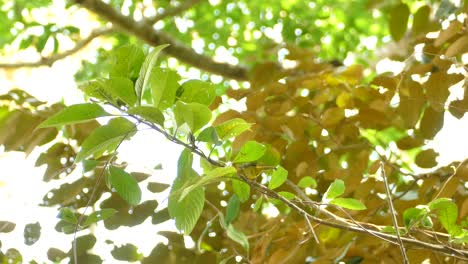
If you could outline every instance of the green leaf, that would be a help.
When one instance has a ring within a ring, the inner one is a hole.
[[[79,85],[79,89],[80,89],[88,96],[93,97],[102,101],[114,102],[112,96],[108,93],[104,87],[104,79],[99,79],[91,81],[85,82]]]
[[[170,45],[165,44],[167,45],[161,45],[154,48],[152,52],[149,53],[142,65],[140,71],[139,76],[136,82],[135,87],[135,93],[136,91],[138,105],[142,104],[141,103],[141,99],[144,91],[149,88],[149,81],[153,71],[153,69],[157,61],[158,56],[162,49]]]
[[[278,166],[281,160],[281,154],[274,148],[270,145],[268,144],[264,146],[266,147],[264,155],[259,159],[257,163],[260,165],[269,166]]]
[[[290,192],[285,191],[281,191],[279,192],[278,193],[278,194],[288,200],[291,200],[295,198],[296,197],[295,194],[294,194]]]
[[[110,95],[114,98],[119,99],[127,105],[131,106],[135,105],[137,99],[133,84],[131,80],[125,77],[112,77],[109,79],[104,79],[100,80],[101,86],[105,91],[106,93]]]
[[[240,202],[236,194],[232,195],[228,203],[226,210],[226,214],[225,221],[226,225],[229,225],[232,221],[236,219],[239,213],[240,209]]]
[[[249,243],[247,238],[244,233],[234,228],[234,227],[231,223],[227,228],[227,234],[229,238],[238,243],[247,251],[249,251]]]
[[[77,224],[78,220],[78,219],[75,214],[69,208],[65,207],[61,208],[59,213],[58,218],[66,222],[73,224]]]
[[[185,149],[181,154],[178,163],[178,170],[176,179],[175,179],[169,196],[168,207],[171,218],[175,219],[175,224],[178,229],[183,231],[186,235],[190,234],[202,212],[205,199],[205,195],[203,187],[197,187],[187,194],[185,198],[179,201],[180,190],[193,180],[194,177],[199,177],[192,168],[193,157],[189,150]]]
[[[262,205],[263,201],[263,196],[260,196],[257,200],[254,205],[253,210],[255,212],[259,211]]]
[[[111,56],[112,64],[110,72],[110,76],[115,77],[126,77],[132,79],[138,77],[140,69],[145,59],[144,51],[139,47],[135,45],[126,45],[117,48]],[[135,94],[135,91],[132,92]]]
[[[409,7],[406,4],[402,3],[397,5],[390,11],[390,17],[389,21],[390,25],[390,32],[392,37],[395,41],[399,41],[404,35],[407,29],[408,20],[410,13]]]
[[[425,214],[426,213],[423,209],[417,208],[409,208],[405,210],[403,214],[403,218],[405,226],[408,228],[414,225],[420,221]]]
[[[197,103],[190,103],[186,104],[178,101],[175,106],[174,112],[176,120],[178,127],[185,123],[189,126],[191,132],[195,132],[207,124],[211,119],[211,110],[207,106]]]
[[[252,124],[248,123],[244,120],[240,118],[234,118],[218,125],[215,128],[217,132],[220,139],[225,140],[229,139],[230,138],[235,137],[241,134],[247,130],[249,130]]]
[[[107,177],[110,184],[116,191],[123,200],[127,201],[131,205],[138,205],[141,200],[141,191],[139,186],[137,182],[134,177],[133,177],[122,169],[114,166],[110,166],[109,168]]]
[[[297,185],[301,188],[307,188],[307,187],[311,188],[315,188],[317,187],[317,183],[315,179],[310,176],[306,176],[302,178]]]
[[[177,90],[179,87],[179,83],[178,83],[181,78],[177,72],[173,70],[165,68],[154,68],[150,77],[149,84],[151,88],[152,93],[153,105],[159,109],[163,110],[174,105]]]
[[[259,159],[265,154],[266,148],[264,145],[259,143],[255,141],[248,141],[242,146],[237,155],[234,159],[233,162],[238,163],[242,163],[251,162],[255,161]]]
[[[83,224],[83,226],[88,226],[99,221],[104,220],[105,220],[111,217],[118,211],[112,208],[104,208],[106,209],[101,209],[103,210],[93,212],[88,216]]]
[[[97,104],[91,103],[85,103],[83,104],[78,104],[69,106],[63,109],[59,112],[47,119],[38,126],[38,128],[42,128],[73,124],[81,123],[89,121],[99,117],[110,116],[102,107]]]
[[[343,181],[339,179],[337,179],[333,182],[332,182],[327,190],[324,195],[322,201],[327,201],[335,198],[343,194],[345,190],[345,186]]]
[[[234,192],[242,203],[247,201],[249,199],[250,195],[250,186],[246,183],[237,178],[232,180],[232,184],[233,190]]]
[[[131,122],[124,118],[116,118],[111,120],[108,124],[97,128],[86,138],[82,144],[81,149],[78,153],[76,157],[75,162],[79,162],[91,155],[98,156],[102,155],[103,152],[108,151],[113,151],[122,140],[127,139],[133,134],[136,129],[135,125]]]
[[[222,177],[225,176],[233,174],[237,172],[235,168],[231,167],[227,166],[229,167],[220,167],[214,168],[214,169],[207,172],[204,176],[195,178],[192,182],[188,182],[186,186],[184,186],[184,187],[181,194],[180,195],[179,200],[181,200],[185,198],[191,191],[198,187],[208,184],[220,181],[226,178]]]
[[[352,210],[365,210],[367,209],[365,205],[358,200],[351,198],[335,198],[330,201],[330,204],[333,204],[338,206],[344,208]]]
[[[221,140],[220,142],[216,129],[210,126],[200,132],[196,140],[201,142],[214,143],[215,145],[219,145],[223,143],[222,142]]]
[[[452,235],[457,235],[461,231],[459,226],[456,225],[456,221],[458,217],[458,208],[456,204],[452,200],[448,198],[439,198],[429,203],[428,205],[431,211],[435,211],[440,222],[445,229]]]
[[[181,85],[182,93],[178,99],[186,103],[191,103],[193,102],[202,104],[208,106],[212,103],[216,96],[215,91],[213,84],[209,83],[199,80],[189,80],[185,82]]]
[[[134,115],[138,115],[146,120],[159,125],[162,126],[164,125],[164,121],[165,119],[163,113],[158,109],[154,107],[148,106],[139,106],[131,108],[128,110],[128,114]]]
[[[274,170],[271,176],[270,183],[269,181],[268,187],[269,189],[273,189],[277,188],[283,184],[286,180],[288,175],[288,171],[281,166],[278,167],[278,168]]]

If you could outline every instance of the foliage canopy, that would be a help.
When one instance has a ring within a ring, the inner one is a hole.
[[[172,218],[179,232],[157,231],[169,242],[156,244],[151,252],[143,255],[134,244],[113,245],[112,256],[117,260],[151,263],[305,263],[420,263],[424,261],[462,263],[468,261],[468,202],[467,195],[468,163],[459,160],[442,167],[437,161],[438,154],[429,144],[443,126],[446,112],[460,119],[468,109],[468,94],[456,99],[449,99],[451,88],[467,89],[467,70],[463,62],[468,51],[467,1],[458,6],[449,1],[249,1],[127,1],[76,0],[65,3],[43,1],[0,1],[0,48],[17,52],[36,51],[40,60],[28,62],[0,63],[0,67],[10,70],[22,67],[47,66],[80,50],[97,37],[113,48],[98,50],[94,61],[84,61],[75,77],[87,103],[71,105],[40,101],[21,89],[13,89],[0,97],[0,141],[5,151],[21,151],[29,154],[38,149],[44,150],[37,159],[36,166],[47,166],[42,180],[56,184],[39,204],[59,209],[56,231],[77,237],[67,250],[50,247],[47,252],[48,260],[58,262],[68,259],[70,263],[102,263],[104,258],[91,252],[97,241],[105,238],[92,230],[95,225],[117,232],[120,227],[136,227],[151,218],[150,233],[158,229],[158,225]],[[150,129],[183,148],[177,163],[177,172],[171,185],[159,182],[151,173],[128,170],[128,164],[118,158],[118,149],[123,142],[130,142],[140,131]],[[85,12],[89,21],[82,26],[99,25],[82,39],[83,27],[54,20],[53,7],[72,18],[76,13]],[[0,256],[1,263],[22,263],[21,252],[2,241]],[[41,238],[40,222],[28,224],[24,229],[25,245],[32,245]],[[385,56],[404,65],[398,71],[379,73],[373,67]],[[2,213],[0,233],[17,232],[14,220]],[[167,192],[167,205],[145,194],[147,189],[151,194]],[[200,78],[190,80],[182,72],[197,68]],[[195,247],[185,247],[184,234],[195,241]],[[76,44],[67,51],[62,45],[69,40]],[[39,12],[50,12],[48,19],[38,19]],[[72,181],[66,179],[77,172],[81,176]]]

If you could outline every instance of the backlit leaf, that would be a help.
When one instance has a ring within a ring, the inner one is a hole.
[[[367,209],[365,205],[361,202],[358,200],[351,198],[335,198],[331,200],[330,203],[331,204],[347,209],[354,210],[365,210]]]
[[[259,159],[265,154],[266,148],[264,145],[259,143],[255,141],[248,141],[243,145],[234,159],[233,162],[238,163],[242,163],[251,162],[255,161]]]
[[[145,90],[149,88],[149,81],[158,58],[160,51],[169,45],[161,45],[156,47],[155,47],[148,55],[143,63],[137,80],[135,85],[135,89],[138,105],[139,103],[140,105],[142,96]]]
[[[180,126],[185,123],[187,124],[192,132],[196,132],[197,131],[208,123],[211,119],[211,110],[206,106],[202,104],[196,103],[190,103],[186,104],[178,101],[174,109],[174,113],[176,117],[177,124]]]
[[[105,151],[113,151],[118,144],[124,139],[128,139],[132,135],[135,130],[135,125],[131,122],[124,118],[114,118],[106,125],[96,128],[84,141],[79,152],[76,157],[75,162],[79,162],[88,157],[92,155],[99,156]]]
[[[278,167],[278,168],[274,170],[271,176],[270,183],[269,181],[268,187],[269,189],[273,189],[277,188],[283,184],[287,179],[288,173],[288,171],[281,166]]]
[[[241,202],[245,202],[249,199],[250,195],[250,186],[246,183],[242,181],[237,179],[233,179],[232,181],[232,185],[234,193],[235,193]]]
[[[107,219],[113,216],[113,215],[118,211],[112,208],[106,208],[101,210],[93,212],[87,217],[85,221],[82,225],[84,226],[88,226],[99,221]]]
[[[301,188],[307,188],[307,187],[311,188],[315,188],[317,187],[317,183],[315,179],[310,176],[305,176],[298,182],[297,186]]]
[[[184,199],[180,200],[179,198],[181,189],[186,187],[185,186],[189,183],[196,177],[199,177],[196,172],[192,168],[192,163],[193,157],[189,150],[183,150],[178,162],[178,169],[176,178],[171,189],[168,206],[170,216],[175,220],[176,227],[187,235],[191,233],[203,210],[205,199],[205,193],[203,187],[199,186],[186,195]]]
[[[62,208],[61,208],[59,213],[58,218],[63,220],[67,222],[72,224],[76,224],[78,222],[78,218],[76,217],[75,213],[72,212],[69,208],[65,207],[64,207]]]
[[[156,108],[163,110],[167,108],[172,106],[175,102],[177,89],[179,88],[179,83],[180,77],[176,71],[170,69],[164,68],[154,68],[150,77],[149,81],[149,85],[151,89],[153,104]]]
[[[221,142],[219,138],[215,128],[211,126],[208,127],[201,131],[196,140],[202,142],[212,143],[216,145],[219,145],[223,143]]]
[[[322,201],[332,200],[333,199],[343,194],[345,190],[345,185],[343,180],[337,179],[335,181],[331,183],[324,195]]]
[[[250,128],[251,124],[240,118],[235,118],[227,121],[216,126],[215,128],[217,132],[220,139],[225,140],[239,135]]]
[[[132,106],[136,103],[137,99],[134,88],[133,83],[131,80],[125,77],[112,77],[108,79],[101,80],[102,87],[106,92],[106,93],[110,95],[114,98],[118,99],[130,106]]]
[[[151,122],[162,126],[164,125],[164,121],[165,119],[163,113],[158,109],[154,107],[148,106],[136,106],[138,107],[133,107],[128,110],[128,114],[134,115],[138,115],[146,120]]]
[[[91,103],[86,103],[82,104],[78,104],[69,106],[65,108],[56,114],[52,116],[40,124],[37,128],[41,128],[57,126],[73,124],[85,122],[98,118],[98,117],[109,116],[110,114],[105,111],[102,107],[97,104]]]
[[[143,50],[139,47],[135,45],[126,45],[119,47],[113,52],[112,57],[112,66],[110,72],[110,76],[125,77],[132,79],[138,77],[139,72],[142,64],[145,58]],[[135,90],[133,93],[135,94]]]
[[[208,106],[212,103],[216,95],[215,90],[213,84],[209,83],[199,80],[188,80],[181,85],[182,93],[178,99],[186,103],[191,103],[193,102],[202,104]]]
[[[211,170],[205,173],[202,177],[194,178],[194,180],[190,183],[184,187],[179,197],[179,201],[180,200],[184,199],[187,195],[195,189],[201,186],[212,183],[217,182],[218,182],[225,179],[224,176],[228,176],[233,174],[237,172],[235,168],[233,167],[228,166],[226,167],[218,167]]]
[[[119,195],[123,199],[132,205],[136,205],[140,203],[141,199],[141,191],[135,178],[123,170],[119,168],[114,166],[110,166],[107,177],[109,182]]]
[[[460,227],[456,226],[456,221],[458,217],[458,210],[457,206],[451,199],[447,198],[439,198],[429,203],[428,205],[431,210],[436,212],[438,219],[442,225],[450,234],[455,235],[460,231]]]

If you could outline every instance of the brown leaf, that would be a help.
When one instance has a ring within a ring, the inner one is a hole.
[[[431,107],[426,107],[419,127],[421,134],[425,139],[433,139],[434,137],[439,131],[443,126],[444,122],[444,112],[442,111],[436,111]]]
[[[456,36],[463,28],[463,24],[457,20],[453,20],[447,29],[443,30],[440,32],[438,37],[435,41],[434,44],[436,47],[440,46],[448,41],[452,38]]]
[[[345,118],[344,111],[343,109],[337,107],[333,107],[326,110],[322,115],[321,119],[321,123],[326,127],[332,127],[336,126],[339,122]]]
[[[439,110],[443,110],[445,102],[449,95],[449,88],[453,85],[464,79],[464,76],[460,74],[447,74],[444,72],[439,71],[439,72],[432,73],[427,82],[424,83],[424,87],[429,101],[434,108]]]
[[[416,156],[415,161],[416,165],[417,165],[422,168],[431,168],[436,166],[437,164],[436,157],[437,159],[438,153],[436,152],[432,149],[428,149],[421,152]]]
[[[396,143],[399,149],[403,150],[407,150],[422,146],[424,144],[424,140],[418,137],[412,136],[407,136],[397,141],[397,143]]]
[[[445,54],[447,57],[451,57],[459,55],[461,55],[468,52],[468,35],[464,35],[459,38],[449,46]]]
[[[451,102],[449,106],[449,112],[455,117],[459,119],[463,118],[463,117],[468,110],[468,96],[464,96],[466,97],[462,100],[456,100]]]
[[[372,80],[371,84],[374,85],[383,87],[393,91],[395,90],[399,82],[399,80],[397,77],[393,76],[389,76],[386,74],[382,74],[377,76]]]
[[[213,126],[215,126],[225,122],[232,119],[241,117],[241,114],[238,112],[234,110],[229,110],[225,112],[217,116],[217,117],[213,123]]]

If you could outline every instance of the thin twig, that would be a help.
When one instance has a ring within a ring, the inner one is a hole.
[[[113,155],[108,159],[107,160],[103,168],[98,176],[97,180],[93,188],[93,190],[87,203],[82,214],[80,216],[77,222],[74,230],[73,243],[72,242],[73,250],[74,264],[78,264],[78,259],[76,243],[76,236],[81,223],[83,221],[85,214],[87,210],[90,206],[92,201],[96,195],[98,188],[100,185],[102,181],[104,174],[110,163],[115,157],[117,153],[116,151],[125,140],[129,134],[130,134],[136,131],[133,131],[133,130],[126,133],[115,148],[114,151]]]
[[[100,28],[95,30],[87,37],[77,42],[73,48],[64,52],[55,54],[48,57],[43,57],[39,60],[34,62],[22,62],[4,63],[0,63],[0,68],[9,69],[22,68],[29,67],[52,66],[56,61],[61,60],[79,51],[89,44],[94,39],[103,35],[111,33],[114,31],[112,28]]]
[[[254,180],[248,178],[240,172],[238,174],[239,178],[231,178],[231,180],[239,180],[246,183],[268,197],[279,200],[286,204],[287,206],[301,215],[316,223],[344,230],[371,235],[395,244],[406,243],[418,247],[442,253],[453,257],[468,261],[468,251],[453,248],[441,243],[437,244],[433,244],[408,237],[403,237],[397,236],[380,231],[384,227],[366,223],[357,222],[353,218],[350,223],[345,219],[326,210],[317,205],[315,202],[311,201],[311,205],[321,213],[328,215],[330,219],[323,219],[310,214],[304,209],[295,203],[285,198],[274,191]],[[169,140],[188,149],[193,153],[208,161],[211,164],[217,167],[225,167],[224,162],[216,160],[210,158],[198,148],[171,135],[162,128],[137,116],[128,115],[139,122],[147,125],[165,136]]]
[[[401,252],[403,259],[405,264],[409,264],[409,262],[404,244],[400,236],[400,233],[397,219],[395,210],[394,208],[392,199],[385,171],[384,163],[382,162],[380,163],[381,175],[383,178],[384,183],[386,192],[387,199],[392,217],[392,221],[395,229],[397,239]]]
[[[318,244],[320,244],[320,242],[312,225],[308,217],[305,217],[307,223],[316,242]]]
[[[441,195],[443,191],[446,187],[448,183],[452,180],[457,173],[459,169],[462,165],[462,164],[465,165],[465,164],[468,160],[466,160],[464,161],[459,163],[455,169],[454,170],[454,171],[446,180],[436,195],[433,200],[435,200]]]

